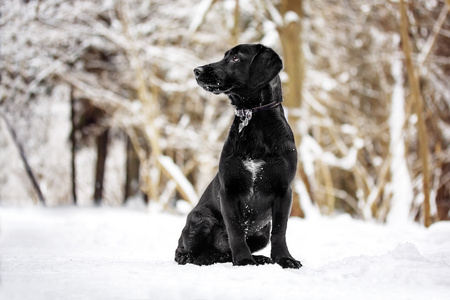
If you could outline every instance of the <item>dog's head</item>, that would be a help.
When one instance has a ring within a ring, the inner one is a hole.
[[[241,97],[248,97],[259,92],[262,88],[266,86],[276,77],[283,67],[280,57],[271,49],[260,44],[241,44],[227,51],[221,61],[203,66],[194,69],[194,73],[198,84],[204,89],[215,94],[223,93],[229,95],[237,95]]]

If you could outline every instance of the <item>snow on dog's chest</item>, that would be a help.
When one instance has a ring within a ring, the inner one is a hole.
[[[259,197],[257,189],[258,186],[257,181],[262,180],[264,164],[266,163],[262,160],[257,160],[247,159],[242,161],[244,167],[250,174],[251,184],[249,187],[248,193],[241,203],[243,215],[243,225],[246,229],[246,233],[260,231],[270,220],[270,202],[267,201],[266,197]]]
[[[262,160],[256,160],[248,159],[243,161],[243,164],[246,170],[248,170],[251,174],[253,183],[255,182],[260,171],[262,170],[263,166],[266,163]]]

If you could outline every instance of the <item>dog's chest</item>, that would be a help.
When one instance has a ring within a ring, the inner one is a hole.
[[[247,210],[251,212],[256,205],[260,211],[264,206],[264,201],[260,201],[259,189],[258,187],[262,184],[265,174],[264,169],[266,162],[262,160],[252,159],[246,159],[242,161],[243,168],[246,172],[246,180],[248,189],[245,195],[247,196],[243,198],[244,206],[244,211]]]
[[[254,184],[258,178],[258,176],[261,172],[265,163],[263,160],[259,160],[247,159],[242,161],[243,165],[246,170],[250,172],[251,178],[252,183]],[[252,188],[252,193],[253,191],[253,186]]]
[[[250,159],[246,159],[242,161],[244,169],[249,172],[247,175],[251,182],[246,197],[242,198],[241,206],[243,224],[246,234],[249,234],[260,231],[270,220],[270,202],[267,197],[261,197],[258,187],[262,182],[264,175],[264,169],[266,162],[262,160]]]

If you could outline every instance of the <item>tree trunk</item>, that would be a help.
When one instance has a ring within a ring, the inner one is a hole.
[[[418,138],[420,159],[422,166],[423,181],[422,182],[424,197],[424,226],[429,227],[431,223],[430,204],[430,191],[429,158],[428,139],[426,130],[426,126],[423,114],[424,114],[424,109],[423,100],[420,88],[419,80],[417,72],[412,60],[412,48],[408,30],[409,25],[405,3],[401,0],[400,2],[401,24],[401,35],[403,51],[405,56],[406,66],[411,97],[413,101],[414,109],[417,116]]]
[[[450,220],[449,212],[450,210],[450,162],[446,162],[442,165],[442,169],[439,182],[439,187],[437,191],[436,200],[438,219],[441,221],[446,220]]]
[[[126,169],[126,177],[125,188],[124,203],[130,198],[139,194],[139,185],[140,179],[139,175],[140,169],[140,163],[139,158],[135,150],[129,137],[127,137],[127,146]]]
[[[240,15],[240,11],[239,0],[235,0],[234,17],[234,24],[231,33],[231,43],[233,46],[237,44],[238,44],[239,36],[239,27]]]
[[[302,90],[304,75],[304,59],[302,50],[301,33],[302,29],[301,20],[303,13],[302,4],[302,0],[282,0],[279,9],[280,13],[284,20],[283,26],[278,28],[279,35],[283,50],[284,58],[284,68],[289,77],[284,94],[284,101],[285,105],[288,109],[300,109],[302,100]],[[304,213],[301,207],[298,193],[293,192],[293,201],[291,215],[303,217]],[[296,128],[298,118],[291,114],[287,116],[289,122],[293,127],[294,135],[297,146],[301,144],[301,137]],[[308,191],[310,191],[310,187],[301,163],[298,163],[298,176],[303,180]]]
[[[302,0],[282,0],[280,8],[280,12],[284,20],[283,27],[277,29],[279,33],[284,55],[284,68],[289,77],[285,94],[284,100],[287,107],[296,108],[300,107],[302,100],[302,90],[304,75],[304,59],[301,44],[301,30],[302,32],[301,19],[303,14],[302,7]],[[286,14],[292,14],[289,16]]]
[[[76,204],[77,202],[76,181],[76,134],[77,128],[75,118],[76,113],[75,110],[75,100],[73,94],[73,86],[71,89],[71,118],[72,130],[70,135],[71,145],[71,173],[72,189],[72,193],[73,203]]]
[[[97,137],[97,155],[96,172],[94,192],[94,203],[99,206],[103,197],[103,189],[105,170],[105,166],[107,154],[108,138],[109,129],[106,129],[101,135]]]

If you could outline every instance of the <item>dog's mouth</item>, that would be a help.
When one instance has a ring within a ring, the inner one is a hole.
[[[229,89],[226,88],[221,86],[213,85],[206,85],[202,86],[201,84],[201,87],[205,90],[209,92],[211,92],[217,95],[217,94],[226,93]]]
[[[232,89],[226,84],[224,79],[215,72],[214,73],[213,68],[208,65],[208,66],[199,67],[194,70],[195,77],[198,84],[201,87],[206,91],[216,94],[226,93]]]
[[[205,91],[213,93],[217,95],[218,94],[224,93],[228,92],[231,88],[229,88],[221,84],[220,81],[214,82],[204,82],[197,79],[197,81],[198,85],[204,89]]]

